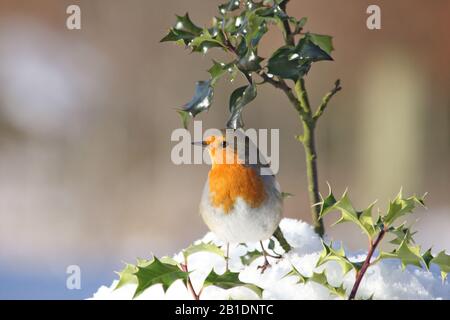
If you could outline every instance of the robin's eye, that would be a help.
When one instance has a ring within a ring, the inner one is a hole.
[[[224,141],[222,143],[222,148],[226,148],[227,147],[227,143],[228,142]]]

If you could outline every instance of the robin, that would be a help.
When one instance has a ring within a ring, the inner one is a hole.
[[[207,149],[211,160],[211,167],[204,188],[200,204],[200,213],[204,221],[211,231],[215,233],[217,237],[227,243],[226,267],[228,271],[229,243],[260,242],[264,258],[264,264],[259,267],[263,272],[270,265],[266,256],[271,256],[265,251],[262,241],[270,238],[277,228],[282,217],[282,197],[279,185],[273,174],[267,174],[268,165],[262,163],[263,158],[257,148],[245,134],[238,130],[231,134],[209,135],[205,140],[193,144],[200,144]],[[263,176],[261,168],[266,168]],[[249,161],[255,157],[257,161]]]

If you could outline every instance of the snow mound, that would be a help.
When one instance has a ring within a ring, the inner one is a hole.
[[[294,276],[285,276],[291,271],[293,266],[305,276],[310,276],[314,272],[321,272],[325,270],[328,281],[333,287],[343,284],[348,296],[354,282],[355,274],[353,270],[344,276],[340,266],[334,260],[318,268],[315,267],[322,249],[321,240],[310,225],[304,222],[285,218],[280,225],[286,239],[293,248],[289,253],[285,254],[281,260],[269,258],[272,266],[262,274],[258,268],[263,262],[263,257],[258,258],[247,266],[242,263],[241,257],[255,250],[261,251],[259,243],[249,243],[230,247],[230,256],[229,267],[232,272],[240,272],[239,277],[241,281],[254,284],[264,289],[262,299],[339,299],[334,295],[330,294],[329,290],[323,286],[314,282],[298,283],[298,278]],[[438,268],[431,268],[430,272],[410,265],[403,271],[398,260],[383,260],[377,264],[369,268],[359,288],[357,298],[366,299],[370,297],[374,299],[450,299],[450,288],[449,281],[442,282]],[[218,275],[225,271],[225,262],[222,257],[208,252],[200,252],[189,256],[188,264],[194,289],[198,293],[203,282],[213,268]],[[154,285],[143,292],[137,299],[194,299],[181,280],[177,280],[165,293],[161,285]],[[208,286],[202,291],[201,299],[259,299],[256,293],[245,287],[238,287],[227,290],[212,286]],[[135,284],[129,284],[114,290],[119,280],[115,280],[110,287],[101,286],[91,299],[131,299],[136,288]],[[212,242],[220,246],[225,245],[211,233],[207,233],[204,238],[196,242]],[[365,257],[365,253],[358,253],[346,252],[351,261],[362,261]],[[184,256],[180,253],[174,256],[175,260],[182,262]],[[274,252],[283,252],[280,246],[275,245]],[[267,249],[268,240],[264,244]]]

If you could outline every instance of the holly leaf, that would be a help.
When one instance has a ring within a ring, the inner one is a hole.
[[[280,227],[278,226],[273,235],[285,252],[289,252],[292,248],[285,238],[282,232]]]
[[[332,57],[323,49],[318,45],[313,42],[310,35],[306,35],[305,37],[300,40],[296,47],[296,52],[299,56],[298,59],[303,60],[314,62],[322,61],[326,60],[333,61]]]
[[[329,54],[311,41],[310,37],[304,36],[295,47],[289,46],[285,46],[278,49],[270,58],[268,62],[268,71],[269,73],[277,76],[295,81],[307,74],[313,62],[328,60],[333,60]]]
[[[344,250],[342,245],[340,249],[333,249],[332,243],[328,246],[323,240],[322,242],[323,249],[319,258],[316,267],[320,266],[330,261],[336,261],[341,267],[343,271],[344,275],[348,273],[351,270],[355,268],[352,262],[347,258]]]
[[[231,12],[236,10],[239,9],[240,4],[240,0],[230,0],[220,5],[219,6],[219,10],[223,15],[227,13],[227,12]]]
[[[308,282],[314,282],[319,284],[323,286],[329,290],[331,294],[344,298],[346,297],[346,291],[342,283],[339,287],[335,287],[328,283],[328,281],[324,271],[319,273],[313,272],[313,274],[309,277],[302,275],[292,264],[291,271],[283,277],[292,276],[297,276],[298,280],[297,284],[304,284]]]
[[[220,78],[226,74],[229,74],[231,77],[231,81],[233,81],[235,77],[238,70],[234,61],[227,64],[223,63],[220,63],[214,60],[213,61],[213,66],[207,71],[210,73],[211,77],[211,86],[214,86]]]
[[[208,110],[211,105],[212,100],[213,96],[213,88],[211,85],[211,80],[206,81],[200,81],[196,83],[195,94],[191,101],[186,104],[182,107],[181,111],[187,112],[191,117],[195,117],[198,114],[206,110]],[[186,114],[181,113],[183,118]]]
[[[254,100],[257,94],[256,87],[254,83],[250,85],[241,87],[237,89],[231,94],[230,98],[229,107],[231,115],[227,123],[227,128],[236,129],[244,127],[244,125],[241,114],[243,109],[245,105],[249,104],[250,102]]]
[[[159,41],[161,42],[165,42],[169,41],[182,42],[187,45],[196,37],[200,35],[203,29],[194,24],[187,13],[183,16],[176,15],[176,22],[173,28],[171,28],[166,36]]]
[[[251,0],[247,0],[246,2],[245,0],[245,6],[246,10],[255,10],[264,6],[264,2],[262,1],[259,2]]]
[[[257,294],[261,299],[263,289],[253,284],[245,283],[239,280],[239,273],[235,273],[230,271],[226,271],[225,273],[220,275],[216,273],[213,269],[209,274],[205,280],[203,286],[203,288],[213,285],[223,289],[230,289],[236,287],[245,287],[251,290]]]
[[[117,285],[114,289],[115,290],[121,287],[126,284],[132,283],[133,284],[137,284],[137,278],[135,274],[138,270],[138,267],[145,267],[152,263],[152,260],[143,259],[138,257],[136,265],[125,263],[125,267],[121,272],[114,272],[119,275],[119,281]],[[179,264],[172,258],[168,257],[164,257],[159,260],[166,263],[171,263],[175,265]]]
[[[299,78],[304,76],[310,68],[310,64],[302,64],[297,60],[290,59],[293,55],[295,57],[296,52],[294,47],[288,46],[283,46],[275,51],[275,53],[269,58],[268,63],[268,73],[278,76],[282,78],[294,80],[295,81]]]
[[[431,263],[433,263],[439,266],[441,271],[441,277],[444,282],[447,277],[447,276],[450,271],[450,255],[445,254],[445,251],[441,251],[438,255],[431,260]]]
[[[127,284],[133,284],[137,283],[137,279],[135,273],[136,271],[137,273],[137,268],[135,265],[127,263],[125,267],[122,271],[118,272],[115,273],[119,275],[119,281],[114,289],[115,290],[120,289],[118,288],[122,287]]]
[[[271,6],[267,7],[258,8],[258,10],[255,10],[255,13],[260,16],[263,17],[276,18],[281,20],[290,18],[288,16],[277,3],[273,3]]]
[[[215,245],[211,243],[198,243],[200,244],[195,244],[190,246],[184,250],[183,249],[183,254],[185,258],[186,258],[193,254],[200,252],[207,252],[215,254],[220,256],[223,257],[225,256],[223,251],[218,247]]]
[[[282,278],[284,278],[290,276],[294,276],[298,278],[297,284],[302,284],[306,283],[307,279],[294,265],[291,265],[291,271]]]
[[[331,212],[335,210],[339,211],[341,214],[340,218],[333,224],[335,225],[341,223],[348,222],[352,222],[358,226],[371,240],[377,232],[373,220],[372,215],[372,211],[374,204],[371,204],[368,208],[363,211],[359,211],[355,210],[348,196],[347,190],[345,192],[340,200],[336,201],[331,191],[330,192],[329,196],[324,200],[321,203],[320,217],[322,218]]]
[[[385,252],[381,252],[378,259],[399,259],[401,262],[403,270],[408,265],[413,265],[421,268],[423,263],[425,266],[426,264],[420,252],[420,246],[414,246],[410,245],[405,241],[403,241],[398,248],[393,251],[389,253]]]
[[[246,72],[253,72],[257,71],[261,69],[261,65],[260,64],[264,59],[256,55],[256,54],[253,50],[249,49],[245,55],[238,60],[238,62],[237,66],[241,71]]]
[[[238,26],[234,32],[233,31],[234,36],[238,36],[242,38],[242,40],[239,44],[237,50],[238,54],[242,57],[247,51],[249,49],[254,51],[258,45],[263,36],[267,33],[268,29],[266,21],[266,18],[257,15],[255,11],[248,11],[238,19],[236,23]]]
[[[177,112],[180,116],[182,123],[184,129],[187,129],[188,127],[190,115],[190,113],[184,110],[177,110]]]
[[[398,218],[410,213],[412,213],[417,204],[424,206],[424,202],[423,198],[418,198],[414,196],[407,198],[402,197],[402,191],[400,191],[396,198],[390,202],[387,214],[382,218],[383,222],[386,226],[392,225]]]
[[[315,282],[322,285],[326,285],[328,283],[327,278],[325,274],[325,271],[323,271],[319,273],[313,272],[313,273],[311,277],[307,277],[307,280]]]
[[[247,266],[251,264],[253,261],[262,256],[262,253],[257,250],[253,250],[246,253],[245,255],[240,257],[242,264]]]
[[[220,63],[214,60],[213,61],[213,66],[208,70],[208,74],[209,72],[211,76],[211,83],[212,85],[216,83],[215,82],[225,74],[227,73],[226,64],[224,63]]]
[[[344,287],[343,282],[339,287],[335,287],[329,284],[326,286],[332,294],[339,297],[343,299],[346,299],[347,297],[346,289]]]
[[[429,248],[423,255],[422,253],[422,258],[425,263],[426,269],[429,270],[432,259],[434,258],[432,254],[431,248]]]
[[[290,22],[294,25],[294,34],[299,34],[302,30],[306,24],[307,22],[307,17],[302,17],[302,18],[298,20],[293,17],[291,17],[289,18]]]
[[[311,33],[306,34],[312,42],[316,45],[318,46],[328,54],[332,54],[331,53],[334,49],[332,41],[332,37],[328,35],[324,35]]]
[[[359,222],[360,222],[363,229],[370,238],[373,238],[374,236],[377,232],[374,221],[373,220],[372,214],[372,210],[375,204],[375,202],[374,202],[366,209],[361,212],[357,212]]]
[[[322,218],[330,212],[334,210],[334,205],[335,205],[337,201],[334,196],[331,190],[331,188],[329,188],[329,194],[324,200],[322,197],[322,200],[320,204],[320,210],[319,214],[320,218]]]
[[[193,52],[200,52],[207,53],[207,52],[210,48],[219,47],[226,49],[225,45],[217,36],[215,37],[211,35],[208,29],[204,29],[200,35],[192,39],[192,41],[188,45],[192,48]]]
[[[418,232],[411,232],[411,229],[405,226],[406,224],[407,223],[403,223],[403,224],[397,227],[391,227],[387,230],[396,237],[390,241],[391,244],[400,245],[402,241],[406,241],[408,245],[409,244],[414,243],[414,241],[413,236]]]
[[[138,285],[134,294],[133,298],[135,298],[148,288],[156,284],[162,284],[163,290],[166,291],[175,281],[180,279],[186,281],[188,277],[189,273],[183,271],[177,266],[171,265],[173,264],[163,263],[155,257],[150,264],[144,267],[138,266],[136,272],[134,273],[137,278]]]
[[[344,298],[346,297],[346,291],[342,283],[339,287],[335,287],[328,283],[327,277],[326,276],[325,271],[323,271],[320,273],[313,272],[313,274],[311,277],[307,278],[307,281],[312,281],[317,283],[327,288],[330,292],[330,293],[339,297]]]
[[[273,251],[275,247],[275,243],[273,239],[270,239],[268,246],[268,249]]]

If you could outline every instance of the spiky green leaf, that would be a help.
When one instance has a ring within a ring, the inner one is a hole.
[[[164,291],[165,291],[177,280],[181,280],[186,281],[188,277],[189,273],[183,271],[177,266],[175,266],[169,263],[164,263],[159,260],[155,257],[150,264],[144,267],[138,266],[135,275],[138,281],[138,285],[134,294],[133,299],[140,295],[143,291],[152,286],[156,284],[161,284]]]
[[[211,243],[197,243],[199,244],[194,244],[183,250],[183,254],[185,258],[186,258],[193,254],[200,252],[207,252],[215,254],[220,256],[223,257],[225,256],[223,250],[217,246]]]
[[[340,249],[333,249],[332,244],[328,245],[323,241],[322,242],[323,249],[317,263],[317,266],[320,266],[330,261],[336,261],[341,267],[344,275],[350,271],[355,268],[352,262],[348,259],[342,246]]]
[[[285,238],[282,231],[280,227],[278,226],[273,235],[285,252],[289,252],[292,248]]]
[[[238,60],[237,66],[241,71],[246,72],[253,72],[257,71],[261,69],[261,65],[260,64],[264,59],[256,55],[256,54],[253,50],[249,49],[245,55]]]
[[[191,42],[189,42],[189,46],[191,47],[194,52],[201,52],[206,54],[209,49],[217,47],[222,47],[220,48],[226,49],[226,46],[217,36],[215,37],[210,33],[208,29],[204,29],[200,35],[194,38],[193,38]]]
[[[226,272],[220,275],[216,273],[213,269],[209,274],[205,280],[203,286],[204,288],[212,285],[219,287],[223,289],[230,289],[236,287],[245,287],[251,290],[256,293],[260,297],[262,297],[262,293],[263,289],[253,284],[245,283],[239,280],[239,273],[235,273],[230,271],[226,271]]]
[[[306,24],[308,19],[306,18],[308,17],[302,17],[302,18],[298,20],[293,17],[290,17],[289,19],[292,24],[294,25],[294,30],[292,31],[296,34],[300,33]]]
[[[330,212],[334,210],[335,209],[334,206],[335,205],[337,201],[334,196],[330,189],[329,195],[324,199],[323,198],[320,204],[320,209],[319,216],[322,218]]]
[[[243,128],[244,124],[242,118],[242,111],[245,105],[249,104],[250,102],[254,100],[257,94],[256,86],[253,82],[251,85],[241,87],[237,89],[232,93],[230,97],[229,108],[231,114],[227,123],[227,128],[236,129]]]
[[[182,111],[188,112],[190,116],[194,117],[198,114],[206,110],[208,110],[211,105],[214,92],[211,84],[211,80],[206,81],[200,81],[196,83],[195,94],[191,101],[183,106]]]
[[[308,278],[303,275],[295,266],[291,265],[291,271],[283,277],[293,276],[297,277],[298,281],[297,280],[297,284],[302,284],[306,283],[306,282]]]
[[[434,258],[432,254],[432,250],[430,247],[423,255],[422,253],[422,258],[425,264],[426,269],[429,270],[431,262],[433,259]]]
[[[378,260],[385,259],[399,259],[401,263],[403,269],[405,269],[407,265],[412,265],[416,266],[420,268],[426,264],[420,252],[420,246],[414,246],[409,244],[405,241],[403,241],[398,248],[391,252],[381,252]]]
[[[320,215],[322,218],[331,212],[335,210],[339,211],[341,215],[337,222],[335,224],[346,222],[351,222],[355,224],[371,239],[377,232],[373,221],[372,214],[372,209],[375,204],[371,204],[368,208],[363,211],[357,211],[353,206],[350,200],[346,191],[341,198],[337,202],[331,190],[329,196],[321,202],[321,206]]]
[[[250,265],[253,261],[262,256],[262,254],[261,252],[257,250],[253,250],[248,252],[244,255],[240,257],[242,264],[247,266]]]
[[[177,110],[177,112],[180,116],[180,118],[182,122],[183,128],[187,129],[189,124],[190,114],[188,111],[182,110]]]
[[[412,213],[414,208],[418,205],[424,206],[424,202],[422,198],[417,198],[419,197],[414,196],[407,198],[403,198],[401,190],[396,198],[390,202],[387,214],[383,217],[383,221],[386,226],[392,225],[398,218],[410,213]]]
[[[236,10],[239,9],[240,5],[240,0],[230,0],[220,5],[219,6],[219,10],[221,13],[222,14],[226,14],[227,12],[231,12]]]
[[[332,41],[332,37],[328,35],[324,35],[311,33],[307,33],[309,38],[314,44],[318,46],[327,53],[330,54],[334,49]]]
[[[160,42],[173,41],[177,42],[182,41],[187,46],[194,38],[199,36],[203,29],[195,25],[191,20],[187,12],[184,16],[176,16],[176,22],[173,28],[171,28],[169,32]]]
[[[444,252],[446,251],[440,251],[438,255],[431,260],[431,263],[433,263],[439,266],[441,271],[441,274],[443,281],[447,278],[448,273],[450,273],[450,255],[448,255]]]
[[[311,41],[310,37],[304,36],[295,47],[289,46],[285,46],[278,49],[270,58],[268,62],[268,71],[269,73],[277,76],[295,81],[307,74],[313,62],[328,60],[333,60],[329,54]]]
[[[329,283],[324,270],[319,273],[315,272],[309,277],[305,276],[297,269],[292,264],[291,271],[284,277],[290,276],[294,276],[298,278],[297,284],[304,284],[308,282],[314,282],[323,286],[329,290],[331,294],[335,295],[342,298],[346,298],[346,291],[342,284],[338,287],[333,286]]]
[[[116,272],[119,276],[119,281],[116,286],[114,290],[116,290],[123,286],[127,284],[135,284],[137,283],[137,279],[135,273],[136,271],[137,273],[137,268],[135,265],[127,263],[125,267],[122,271],[118,272]]]
[[[397,227],[390,227],[387,231],[395,236],[390,242],[391,244],[400,245],[402,241],[406,241],[409,244],[414,243],[414,241],[413,236],[418,232],[412,232],[410,227],[406,227],[406,223],[404,223]]]

